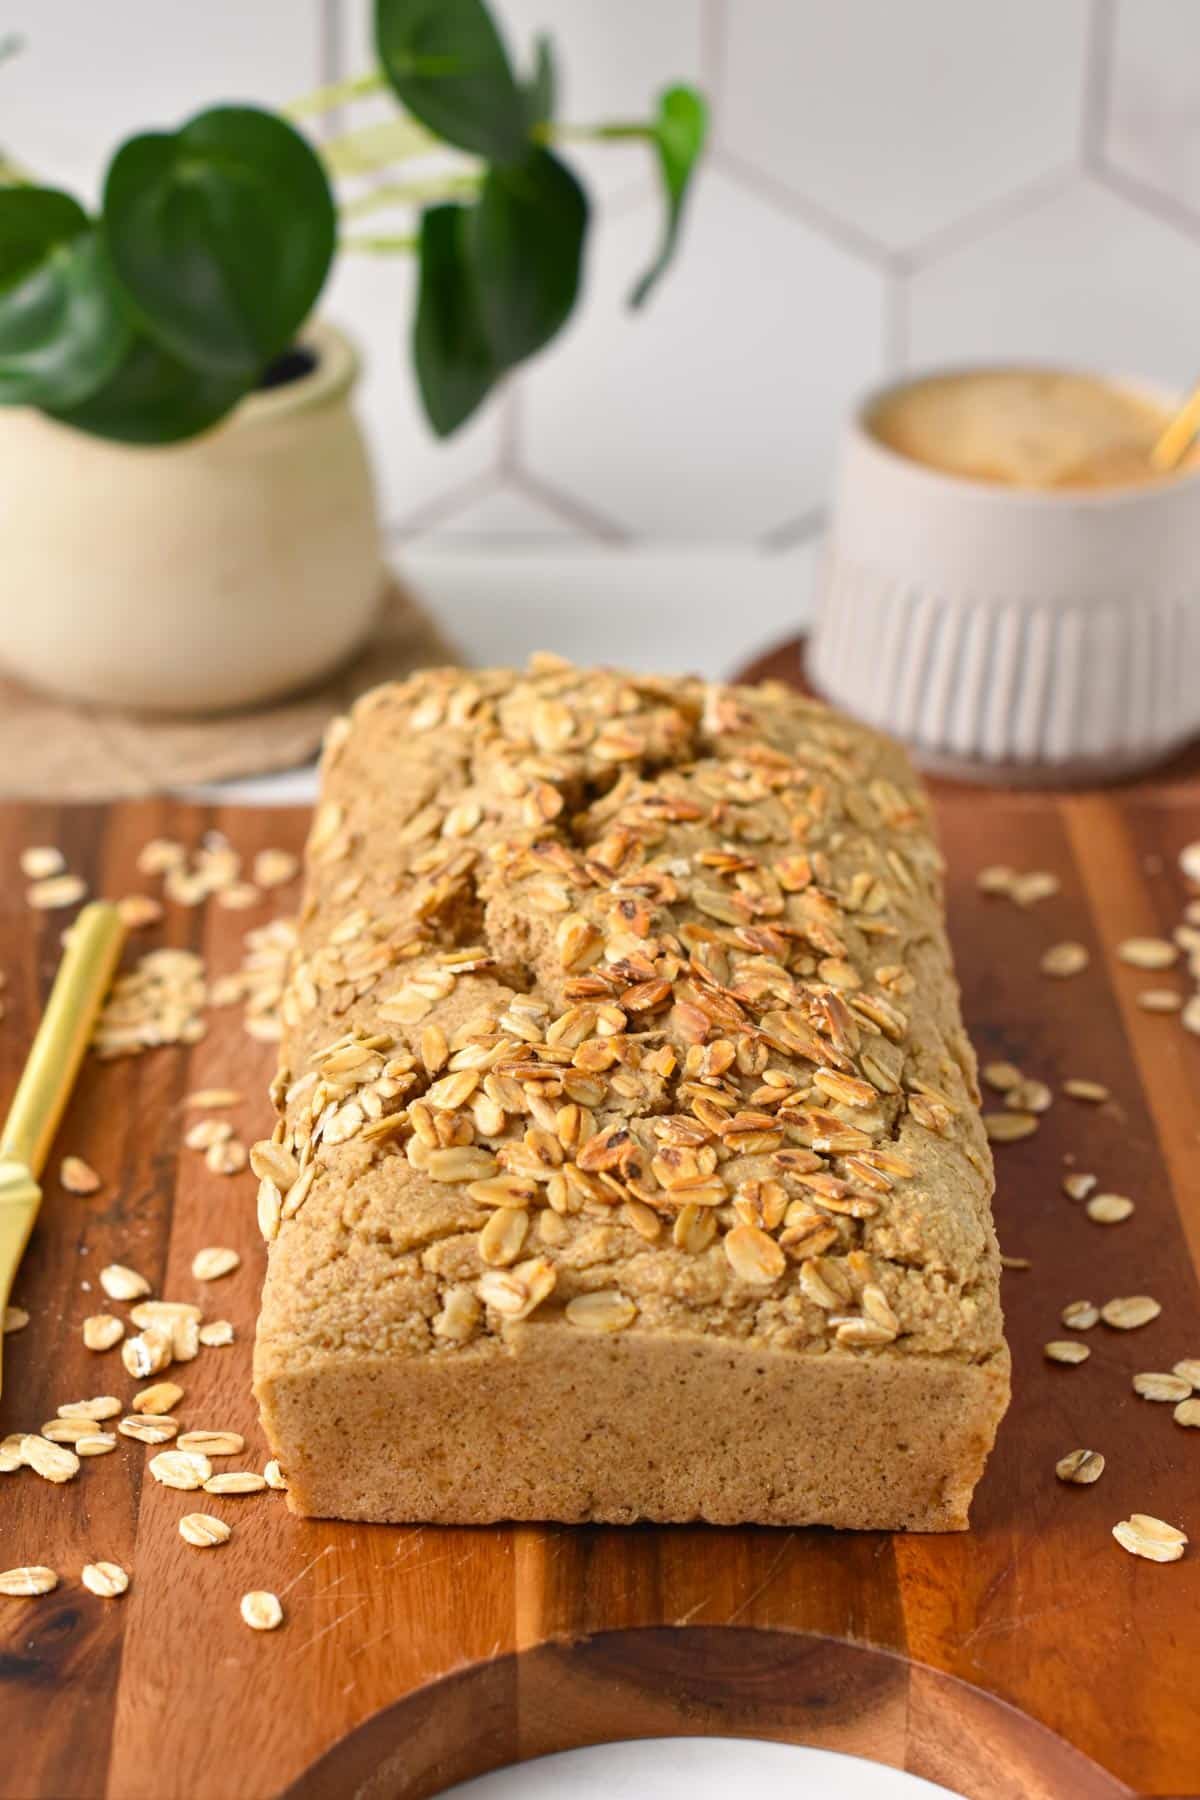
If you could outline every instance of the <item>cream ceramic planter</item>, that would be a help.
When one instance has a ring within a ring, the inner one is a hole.
[[[27,410],[0,411],[0,662],[30,684],[96,705],[186,713],[211,712],[269,700],[311,683],[347,657],[364,638],[380,600],[381,558],[369,465],[349,399],[358,371],[356,354],[339,331],[317,322],[301,340],[318,355],[315,369],[293,382],[253,394],[214,432],[179,446],[145,449],[115,445],[78,433]]]
[[[872,437],[864,422],[882,396],[877,392],[863,401],[847,430],[809,660],[813,682],[831,702],[906,741],[926,767],[973,779],[1031,784],[1111,778],[1158,761],[1200,731],[1200,472],[1194,471],[1149,486],[1089,491],[1037,491],[995,486],[940,473],[899,456]]]

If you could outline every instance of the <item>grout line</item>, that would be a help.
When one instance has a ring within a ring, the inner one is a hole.
[[[702,0],[699,24],[700,58],[700,85],[708,97],[710,108],[710,143],[715,144],[721,128],[727,60],[728,22],[727,0]]]
[[[420,536],[450,519],[478,500],[488,497],[500,484],[496,471],[491,468],[480,474],[469,478],[415,509],[411,514],[387,522],[382,530],[389,541],[405,540]]]
[[[499,398],[498,409],[499,439],[495,466],[496,474],[501,478],[519,474],[524,395],[522,381],[519,376],[506,381]]]
[[[524,468],[519,468],[513,473],[512,484],[583,535],[604,543],[626,545],[634,541],[634,534],[596,510]]]
[[[1065,190],[1079,178],[1079,171],[1073,163],[1050,170],[1024,186],[973,210],[910,247],[899,260],[907,273],[917,273],[942,257],[968,246],[1011,223],[1016,222]]]
[[[319,85],[326,86],[342,79],[344,72],[343,18],[341,0],[318,0],[318,51]],[[319,117],[319,136],[326,137],[336,135],[345,128],[345,107],[335,107]]]
[[[1200,215],[1168,193],[1108,162],[1104,161],[1088,172],[1088,179],[1176,231],[1194,245],[1200,241]]]
[[[820,206],[738,155],[717,144],[710,153],[709,161],[737,183],[756,193],[769,204],[797,219],[850,254],[885,267],[891,267],[895,257],[888,246]]]
[[[769,529],[758,538],[756,547],[769,554],[776,554],[799,546],[822,533],[827,523],[827,512],[825,506],[818,506]]]
[[[1088,19],[1084,61],[1079,154],[1084,167],[1099,167],[1104,164],[1111,98],[1111,80],[1116,31],[1115,0],[1091,0]]]
[[[883,341],[882,349],[884,373],[889,375],[901,372],[908,366],[911,349],[910,287],[908,271],[903,268],[893,270],[886,284],[884,298]]]

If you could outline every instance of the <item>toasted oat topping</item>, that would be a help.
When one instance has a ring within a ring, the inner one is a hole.
[[[338,1293],[338,1349],[376,1338],[363,1295],[387,1289],[387,1341],[451,1356],[477,1340],[563,1318],[594,1293],[622,1295],[639,1325],[704,1319],[716,1332],[867,1355],[886,1347],[988,1355],[1000,1341],[989,1217],[990,1159],[979,1119],[973,1059],[947,991],[938,861],[925,798],[902,759],[881,741],[795,697],[544,665],[529,674],[432,672],[369,696],[329,746],[299,920],[284,943],[254,941],[262,1018],[283,1031],[275,1133],[251,1149],[259,1223],[275,1268],[321,1266],[323,1291]],[[1015,1070],[1021,1104],[1005,1105],[998,1136],[1028,1135],[1052,1094]],[[264,1329],[305,1334],[308,1316],[270,1279]],[[930,1217],[926,1181],[952,1168],[962,1215]],[[242,976],[222,980],[221,999],[248,999]],[[392,754],[405,757],[405,781],[380,780]]]

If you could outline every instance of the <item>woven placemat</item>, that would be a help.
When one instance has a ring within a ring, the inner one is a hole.
[[[279,771],[302,764],[317,752],[326,723],[368,688],[422,667],[459,661],[458,653],[419,603],[393,580],[382,598],[378,624],[364,650],[318,687],[268,707],[194,719],[137,714],[84,707],[41,694],[0,675],[0,798],[80,801],[128,797],[200,783]]]

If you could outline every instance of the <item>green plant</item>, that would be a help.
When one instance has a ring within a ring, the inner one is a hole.
[[[436,434],[449,435],[471,415],[507,372],[545,346],[567,322],[578,296],[588,224],[586,192],[555,148],[565,139],[643,139],[654,153],[667,202],[661,244],[630,300],[642,304],[674,253],[691,175],[704,143],[707,114],[702,95],[683,85],[669,89],[648,121],[570,128],[555,122],[555,62],[550,44],[540,38],[529,78],[519,80],[484,0],[374,0],[377,72],[319,91],[288,110],[294,120],[389,90],[404,109],[397,117],[313,146],[288,119],[248,106],[222,106],[200,113],[173,132],[148,132],[126,139],[110,160],[96,217],[65,193],[40,185],[0,155],[0,404],[31,405],[86,432],[131,443],[162,445],[211,427],[255,386],[292,341],[318,299],[337,249],[412,252],[420,259],[412,348],[423,407]],[[406,203],[420,212],[412,235],[357,234],[346,226],[373,211]],[[441,156],[439,172],[408,181],[382,178],[398,166]],[[337,208],[332,182],[368,176],[372,184]]]

